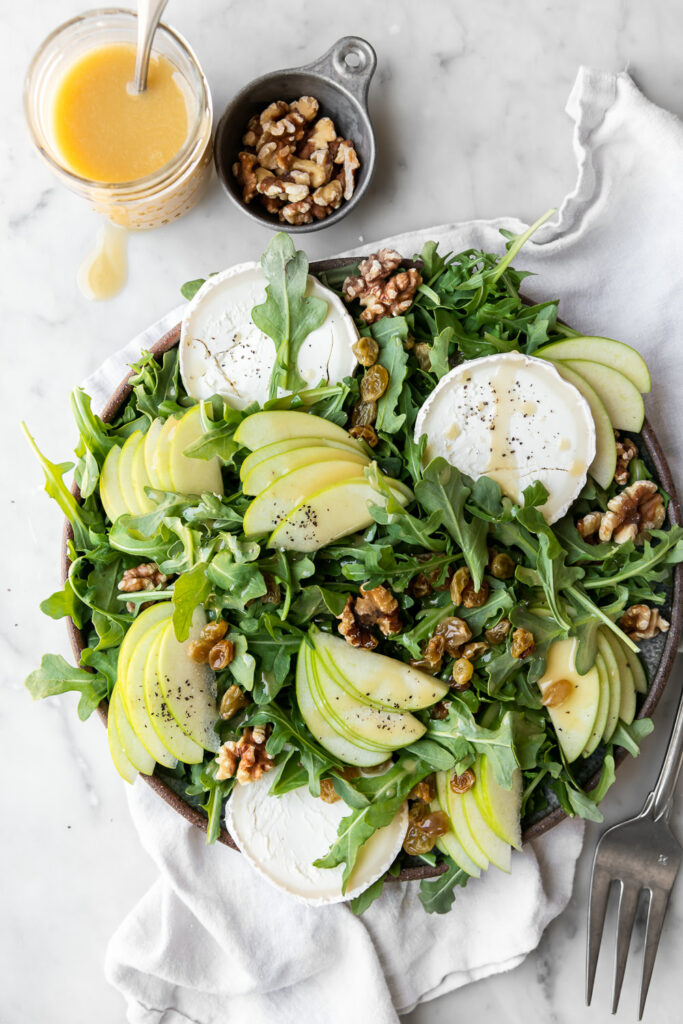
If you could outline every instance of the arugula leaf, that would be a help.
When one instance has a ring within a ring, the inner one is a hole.
[[[245,611],[248,602],[266,594],[268,589],[262,574],[254,564],[243,562],[236,562],[230,551],[222,551],[217,554],[206,568],[206,574],[210,582],[220,589],[221,593],[216,595],[217,607]]]
[[[210,582],[206,574],[207,564],[200,561],[189,571],[180,575],[174,585],[172,598],[173,606],[173,613],[172,617],[174,632],[177,640],[182,642],[188,639],[195,610],[197,606],[206,602],[211,590]]]
[[[207,279],[203,278],[198,278],[184,283],[180,289],[182,295],[186,300],[191,301]]]
[[[429,913],[443,914],[448,912],[451,908],[455,899],[455,888],[459,886],[464,888],[467,884],[470,876],[464,871],[448,856],[442,854],[442,859],[448,866],[444,873],[433,879],[423,879],[420,884],[419,898],[425,910]]]
[[[267,280],[266,301],[252,310],[252,319],[255,325],[274,341],[276,352],[275,362],[270,383],[269,398],[276,398],[279,388],[295,391],[305,388],[305,383],[298,370],[298,354],[307,336],[322,324],[327,314],[328,304],[322,299],[306,296],[308,267],[308,259],[303,251],[295,251],[291,237],[279,231],[273,238],[262,258],[261,265]]]
[[[330,770],[336,763],[327,752],[313,738],[304,724],[298,708],[293,707],[289,712],[274,702],[260,706],[254,713],[248,716],[246,724],[254,726],[270,724],[274,727],[267,743],[267,752],[273,756],[279,755],[288,744],[294,746],[299,753],[301,765],[307,773],[309,789],[314,796],[320,796],[320,779],[323,773]]]
[[[612,753],[608,751],[605,755],[598,784],[588,795],[595,804],[599,804],[616,780],[615,765],[615,760]]]
[[[77,628],[81,628],[86,620],[86,608],[77,596],[69,579],[67,579],[62,590],[57,591],[41,602],[39,607],[42,612],[53,619],[68,617],[72,619]]]
[[[244,689],[250,692],[253,688],[256,664],[255,659],[249,652],[247,638],[234,630],[230,630],[227,635],[227,639],[233,643],[234,649],[233,658],[227,667],[237,683]]]
[[[349,903],[349,907],[355,915],[360,916],[381,895],[386,877],[386,875],[383,875]]]
[[[475,518],[468,520],[465,514],[465,503],[471,493],[473,482],[440,457],[431,461],[415,487],[415,496],[419,505],[429,513],[441,512],[443,525],[461,549],[470,572],[475,590],[480,590],[484,569],[488,560],[487,539],[487,526],[485,522]]]
[[[518,767],[514,749],[513,732],[513,718],[510,712],[505,714],[497,728],[493,729],[484,728],[477,723],[471,711],[460,697],[454,697],[450,704],[447,718],[440,720],[430,720],[426,736],[443,746],[452,753],[456,761],[460,762],[464,760],[469,750],[477,753],[486,755],[493,768],[496,779],[506,790],[512,787],[514,770]]]
[[[87,719],[100,702],[107,694],[107,682],[103,676],[71,665],[61,655],[47,654],[42,657],[40,667],[29,674],[24,684],[35,701],[50,696],[59,695],[71,691],[75,691],[81,694],[78,706],[78,714],[82,721]]]
[[[405,413],[397,413],[397,406],[407,372],[408,354],[405,350],[403,344],[408,335],[408,325],[404,317],[386,317],[378,321],[370,327],[370,332],[379,345],[378,364],[384,367],[389,375],[389,383],[386,390],[377,403],[377,417],[374,426],[377,431],[392,434],[398,433],[405,421]]]
[[[651,719],[648,718],[636,719],[629,725],[620,720],[610,740],[614,746],[623,746],[633,757],[637,757],[640,751],[640,744],[642,740],[652,732],[654,728],[654,724]]]

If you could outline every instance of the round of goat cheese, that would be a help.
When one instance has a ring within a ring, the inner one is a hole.
[[[336,839],[340,821],[351,811],[343,800],[328,803],[311,795],[307,787],[298,788],[278,797],[269,794],[272,780],[267,774],[248,784],[236,785],[228,802],[226,812],[226,826],[242,853],[256,870],[271,884],[312,906],[352,900],[384,874],[400,851],[408,825],[407,802],[403,805],[391,823],[375,832],[362,847],[350,878],[346,893],[342,892],[343,864],[333,868],[316,868],[312,862],[325,856]]]
[[[546,361],[514,352],[465,361],[444,376],[419,411],[415,427],[415,439],[427,435],[426,462],[440,456],[472,478],[491,477],[514,502],[522,503],[524,489],[536,481],[542,482],[548,491],[548,500],[540,508],[547,522],[553,523],[564,515],[583,487],[596,450],[595,425],[587,402],[574,386],[563,380],[553,366]]]
[[[179,349],[181,377],[188,394],[198,399],[206,399],[215,394],[221,395],[234,408],[243,409],[256,400],[261,406],[268,400],[270,380],[275,360],[275,342],[254,324],[251,315],[253,307],[265,302],[267,281],[259,263],[250,262],[237,265],[208,278],[191,301],[182,320]],[[297,363],[300,374],[307,386],[314,387],[322,381],[333,384],[354,373],[356,360],[352,347],[359,337],[354,322],[338,296],[309,275],[306,295],[324,299],[328,305],[328,312],[322,324],[305,338],[299,351]]]

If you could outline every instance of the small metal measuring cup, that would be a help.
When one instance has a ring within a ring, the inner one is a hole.
[[[216,130],[214,153],[216,169],[220,180],[233,202],[252,219],[270,228],[295,233],[315,231],[338,222],[351,211],[366,191],[373,173],[376,153],[375,138],[367,107],[368,89],[378,61],[373,46],[360,37],[347,36],[340,39],[320,58],[302,67],[276,71],[257,78],[239,92],[225,110]],[[278,219],[257,206],[243,203],[241,187],[234,176],[232,168],[240,150],[249,119],[276,100],[292,101],[303,95],[309,95],[318,99],[322,114],[332,117],[340,136],[353,141],[360,163],[353,196],[325,219],[302,225],[281,224]]]

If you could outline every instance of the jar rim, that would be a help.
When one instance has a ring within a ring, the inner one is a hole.
[[[46,51],[61,36],[83,22],[106,19],[115,16],[123,16],[137,21],[137,12],[127,8],[108,7],[90,9],[69,19],[58,26],[44,38],[31,60],[24,80],[23,95],[24,112],[31,139],[42,157],[55,172],[77,186],[88,189],[106,190],[115,196],[146,189],[177,173],[195,150],[197,131],[206,115],[211,122],[213,114],[212,100],[207,80],[197,57],[187,40],[178,32],[164,22],[159,23],[157,32],[162,31],[170,37],[197,72],[201,90],[198,115],[194,129],[188,132],[188,137],[181,148],[170,161],[151,173],[142,177],[123,182],[97,181],[77,174],[52,154],[41,141],[36,130],[31,105],[31,95],[35,74]]]

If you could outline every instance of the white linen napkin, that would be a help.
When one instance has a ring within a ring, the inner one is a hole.
[[[328,1024],[372,1019],[373,1024],[396,1024],[397,1015],[426,1000],[477,979],[516,966],[538,942],[545,927],[567,905],[583,834],[582,822],[566,822],[515,856],[510,877],[494,870],[459,894],[450,915],[426,915],[417,899],[417,884],[387,884],[382,897],[359,919],[344,905],[310,909],[269,887],[237,853],[221,846],[206,848],[203,835],[176,815],[139,780],[128,798],[141,841],[159,867],[161,877],[114,934],[107,952],[106,975],[126,998],[130,1024],[231,1024],[245,1020],[284,1024],[323,1020]],[[677,477],[683,461],[683,440],[671,412],[680,400],[683,377],[677,334],[683,321],[683,291],[678,282],[683,250],[679,220],[683,202],[683,127],[677,118],[647,102],[626,73],[614,75],[581,68],[566,108],[574,122],[579,181],[555,218],[540,230],[515,263],[538,274],[524,283],[530,297],[561,297],[561,315],[577,329],[618,338],[642,350],[652,370],[656,389],[646,408]],[[444,252],[472,246],[502,252],[501,228],[523,231],[521,222],[509,219],[442,226],[390,238],[384,241],[410,256],[429,238],[439,241]],[[112,358],[84,384],[99,406],[123,377],[124,365],[178,320],[177,309]]]

